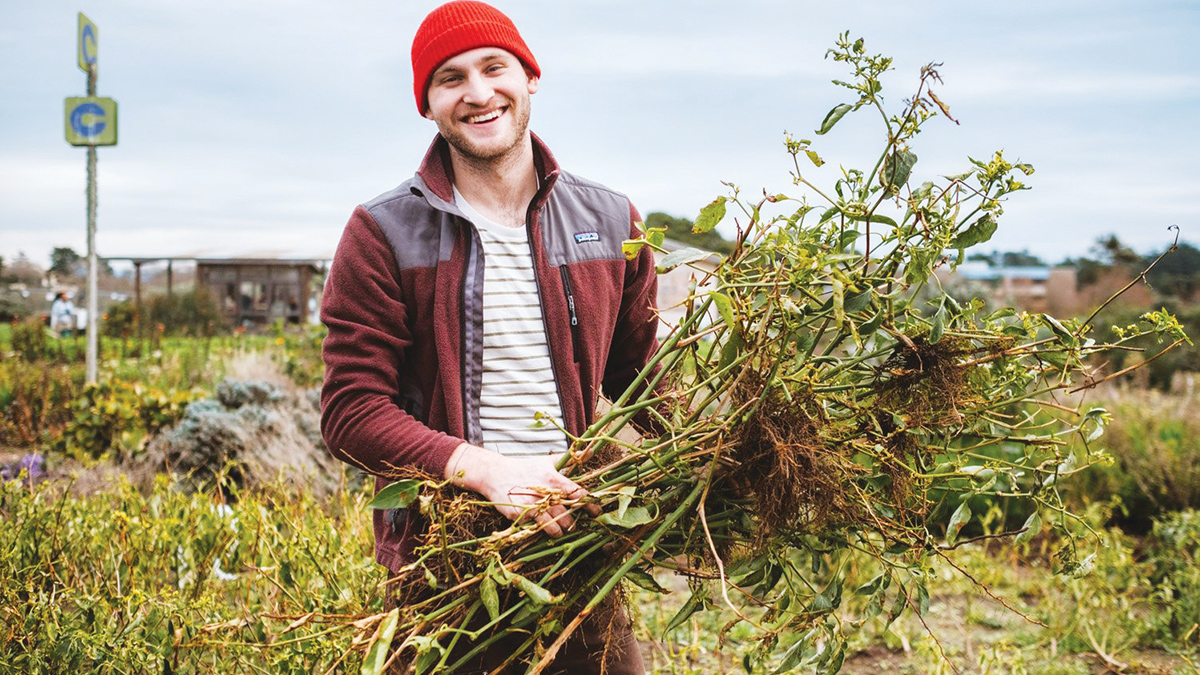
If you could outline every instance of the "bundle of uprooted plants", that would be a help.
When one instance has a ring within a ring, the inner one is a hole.
[[[1095,443],[1107,418],[1103,410],[1085,410],[1075,393],[1114,375],[1103,370],[1103,352],[1149,331],[1169,339],[1168,349],[1188,340],[1170,314],[1154,313],[1107,345],[1090,336],[1090,319],[1069,321],[1003,309],[987,313],[978,298],[955,298],[941,288],[937,271],[955,268],[967,248],[992,236],[1006,195],[1019,191],[1033,168],[995,156],[963,173],[915,184],[912,139],[927,120],[950,112],[929,87],[941,82],[933,65],[922,70],[917,91],[896,116],[885,112],[878,82],[891,60],[865,53],[861,42],[842,36],[830,55],[852,67],[855,102],[834,107],[816,134],[826,134],[846,113],[865,108],[883,116],[885,147],[869,172],[843,168],[827,191],[806,176],[824,163],[807,140],[786,139],[801,197],[719,198],[702,211],[695,228],[709,230],[736,207],[737,249],[722,261],[690,248],[665,255],[662,268],[693,265],[695,282],[681,320],[634,384],[573,445],[562,466],[604,509],[596,519],[577,512],[578,527],[555,539],[529,524],[507,522],[480,497],[404,473],[372,502],[379,509],[418,505],[427,527],[414,559],[394,582],[400,607],[372,623],[369,662],[380,663],[390,646],[415,656],[418,672],[452,671],[498,640],[516,641],[508,666],[539,673],[585,618],[619,606],[623,582],[661,591],[653,574],[668,571],[688,576],[693,594],[669,625],[677,626],[695,612],[727,605],[757,638],[751,661],[839,669],[842,657],[842,562],[850,551],[875,557],[882,573],[856,590],[869,598],[862,620],[928,609],[924,578],[930,562],[961,544],[972,517],[967,498],[982,494],[1035,506],[1024,527],[993,536],[1027,538],[1043,529],[1038,510],[1052,509],[1068,518],[1056,482],[1104,457]],[[1079,571],[1074,542],[1064,532],[1060,571]],[[663,245],[663,232],[648,229],[642,238],[626,243],[627,252]],[[636,441],[620,431],[635,427],[643,433]],[[547,494],[543,507],[563,498]]]

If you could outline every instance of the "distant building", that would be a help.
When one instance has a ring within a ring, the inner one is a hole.
[[[285,323],[306,324],[319,302],[320,289],[313,289],[313,279],[324,271],[324,260],[296,260],[257,258],[196,259],[196,286],[208,291],[218,303],[224,316],[233,325],[259,325],[281,320]]]
[[[952,282],[956,278],[964,279],[981,285],[987,289],[987,298],[993,306],[1010,306],[1025,311],[1038,313],[1043,312],[1062,317],[1081,316],[1099,306],[1133,279],[1132,274],[1120,268],[1106,269],[1095,282],[1081,286],[1074,266],[1047,267],[1016,267],[992,266],[980,261],[971,261],[958,266],[953,273],[943,268],[936,273],[943,282]],[[1153,305],[1153,294],[1145,284],[1135,284],[1124,293],[1118,301],[1120,305],[1143,308]]]
[[[992,266],[982,261],[970,261],[958,266],[952,273],[942,267],[936,274],[945,282],[958,278],[974,282],[987,289],[987,299],[993,306],[1010,306],[1024,311],[1066,316],[1077,314],[1083,309],[1076,286],[1076,270],[1072,267],[1042,267],[1024,266],[1018,267]]]

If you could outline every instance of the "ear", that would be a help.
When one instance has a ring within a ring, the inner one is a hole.
[[[528,80],[527,89],[529,94],[533,94],[537,92],[539,84],[539,80],[538,76],[534,75],[529,75]]]

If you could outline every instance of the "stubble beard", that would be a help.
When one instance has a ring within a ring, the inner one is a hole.
[[[468,162],[479,165],[492,165],[503,162],[507,157],[518,155],[522,144],[527,135],[530,112],[529,98],[527,97],[522,100],[512,100],[505,114],[513,115],[513,137],[507,141],[491,147],[482,147],[460,132],[458,124],[438,122],[439,132],[459,157]]]

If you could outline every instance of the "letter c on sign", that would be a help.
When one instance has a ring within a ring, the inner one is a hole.
[[[94,138],[100,135],[107,125],[105,121],[106,113],[103,107],[95,103],[86,102],[79,105],[71,112],[70,123],[73,130],[79,135],[86,138]],[[85,124],[85,117],[90,117]]]
[[[83,27],[82,35],[82,39],[83,58],[85,63],[92,64],[96,63],[97,59],[97,46],[96,37],[93,26],[89,24]]]

